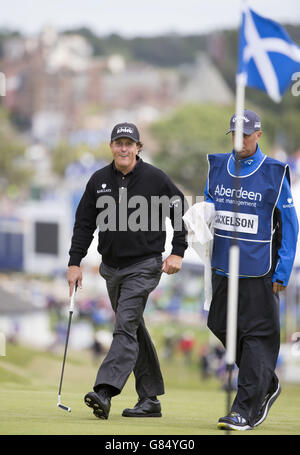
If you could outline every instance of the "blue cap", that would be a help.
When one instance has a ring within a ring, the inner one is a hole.
[[[256,131],[260,131],[261,129],[261,121],[259,116],[253,111],[245,109],[244,111],[243,122],[243,133],[247,135],[249,135]],[[237,118],[236,114],[233,114],[230,121],[230,130],[225,133],[228,134],[236,129],[236,118]]]

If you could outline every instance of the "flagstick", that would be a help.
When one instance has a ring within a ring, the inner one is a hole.
[[[237,237],[236,227],[234,222],[234,231],[232,244],[229,253],[229,273],[228,284],[227,307],[226,345],[226,366],[228,374],[227,401],[227,413],[229,415],[231,408],[232,375],[236,358],[236,344],[237,322],[238,296],[238,286],[239,260],[240,252]],[[239,152],[242,150],[243,142],[243,121],[244,109],[245,87],[245,77],[237,76],[236,85],[236,126],[234,142],[234,148],[235,152]],[[239,162],[236,158],[235,163],[235,174],[234,183],[237,191],[240,184],[238,176],[239,174]],[[234,212],[237,212],[237,205],[234,203]],[[235,192],[235,199],[237,192],[236,190]],[[236,213],[234,213],[234,218],[236,217]]]
[[[242,73],[236,76],[236,111],[237,121],[235,135],[234,149],[237,153],[241,151],[243,146],[243,121],[244,111],[245,95],[246,75]]]

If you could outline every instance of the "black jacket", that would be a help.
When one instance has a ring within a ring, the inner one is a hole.
[[[130,200],[133,204],[131,208],[126,203],[125,193],[119,190],[119,186],[113,162],[109,165],[95,172],[89,180],[76,212],[76,216],[71,244],[69,265],[79,266],[82,259],[87,253],[97,227],[99,228],[98,239],[98,250],[102,257],[103,262],[109,266],[122,268],[148,258],[161,255],[164,250],[166,237],[165,224],[166,215],[170,217],[173,227],[175,226],[172,244],[172,254],[183,257],[187,247],[186,238],[186,232],[182,218],[183,214],[188,207],[184,196],[163,171],[145,162],[139,158],[130,178],[127,189],[127,201],[134,196],[143,196],[147,209],[147,213],[143,212],[143,218],[139,218],[137,210],[140,206],[134,206],[134,199]],[[135,231],[124,227],[124,216],[120,222],[120,203],[127,212],[125,221],[132,219],[145,227]],[[154,214],[159,213],[159,219],[153,225]],[[111,224],[107,230],[103,228],[104,224],[108,227],[108,220]],[[162,203],[157,200],[162,196],[166,197],[161,199]]]

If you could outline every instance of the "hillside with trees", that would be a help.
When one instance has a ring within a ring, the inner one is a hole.
[[[199,194],[199,188],[203,189],[207,168],[206,153],[229,152],[231,145],[230,137],[223,135],[235,106],[221,107],[217,105],[194,105],[180,106],[168,116],[154,123],[150,129],[156,146],[154,161],[187,189],[195,194]],[[78,29],[64,30],[64,34],[78,34],[86,38],[91,47],[95,56],[104,57],[114,54],[121,54],[130,66],[130,62],[144,62],[152,66],[176,70],[182,66],[194,63],[200,51],[206,53],[214,63],[233,92],[235,91],[235,77],[238,42],[238,30],[225,30],[203,35],[182,36],[177,34],[149,37],[125,38],[116,34],[100,37],[87,27]],[[289,155],[295,153],[300,146],[300,97],[292,95],[290,90],[286,93],[281,103],[275,103],[263,92],[250,88],[246,88],[246,106],[257,111],[261,115],[264,135],[262,142],[264,152],[269,153],[272,145],[283,148]],[[61,153],[61,148],[67,147],[60,144],[53,152],[54,169],[61,176],[67,163],[78,154],[78,150]],[[20,35],[17,31],[3,30],[0,33],[0,60],[3,55],[3,44],[6,39]],[[294,41],[300,45],[300,27],[286,26],[286,30]],[[5,161],[3,168],[10,172],[10,164]],[[9,147],[9,141],[2,135],[2,141],[6,141],[5,150]],[[19,154],[19,147],[15,146],[13,154]],[[8,156],[9,152],[2,155],[4,160]],[[16,178],[11,174],[12,182]]]

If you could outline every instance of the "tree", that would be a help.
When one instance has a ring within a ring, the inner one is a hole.
[[[111,161],[111,153],[109,147],[106,145],[102,144],[96,147],[92,147],[86,144],[71,145],[64,141],[61,141],[52,151],[52,169],[55,174],[59,176],[63,177],[66,169],[71,162],[79,161],[83,156],[92,155],[96,160]]]
[[[187,105],[179,108],[171,116],[158,121],[152,125],[151,130],[156,142],[156,150],[153,157],[155,164],[162,168],[171,178],[183,187],[186,191],[190,191],[193,196],[202,196],[208,171],[207,160],[207,154],[216,153],[229,153],[232,149],[231,135],[226,136],[225,133],[229,128],[229,121],[231,116],[234,111],[234,106],[220,106],[209,104],[205,105]],[[260,142],[264,153],[268,153],[270,149],[269,140],[267,135],[263,135]]]
[[[0,158],[0,193],[7,193],[11,194],[16,192],[21,188],[27,186],[31,178],[32,174],[26,163],[25,156],[25,152],[26,146],[20,140],[16,131],[13,127],[5,110],[0,107],[0,151],[1,149]]]

